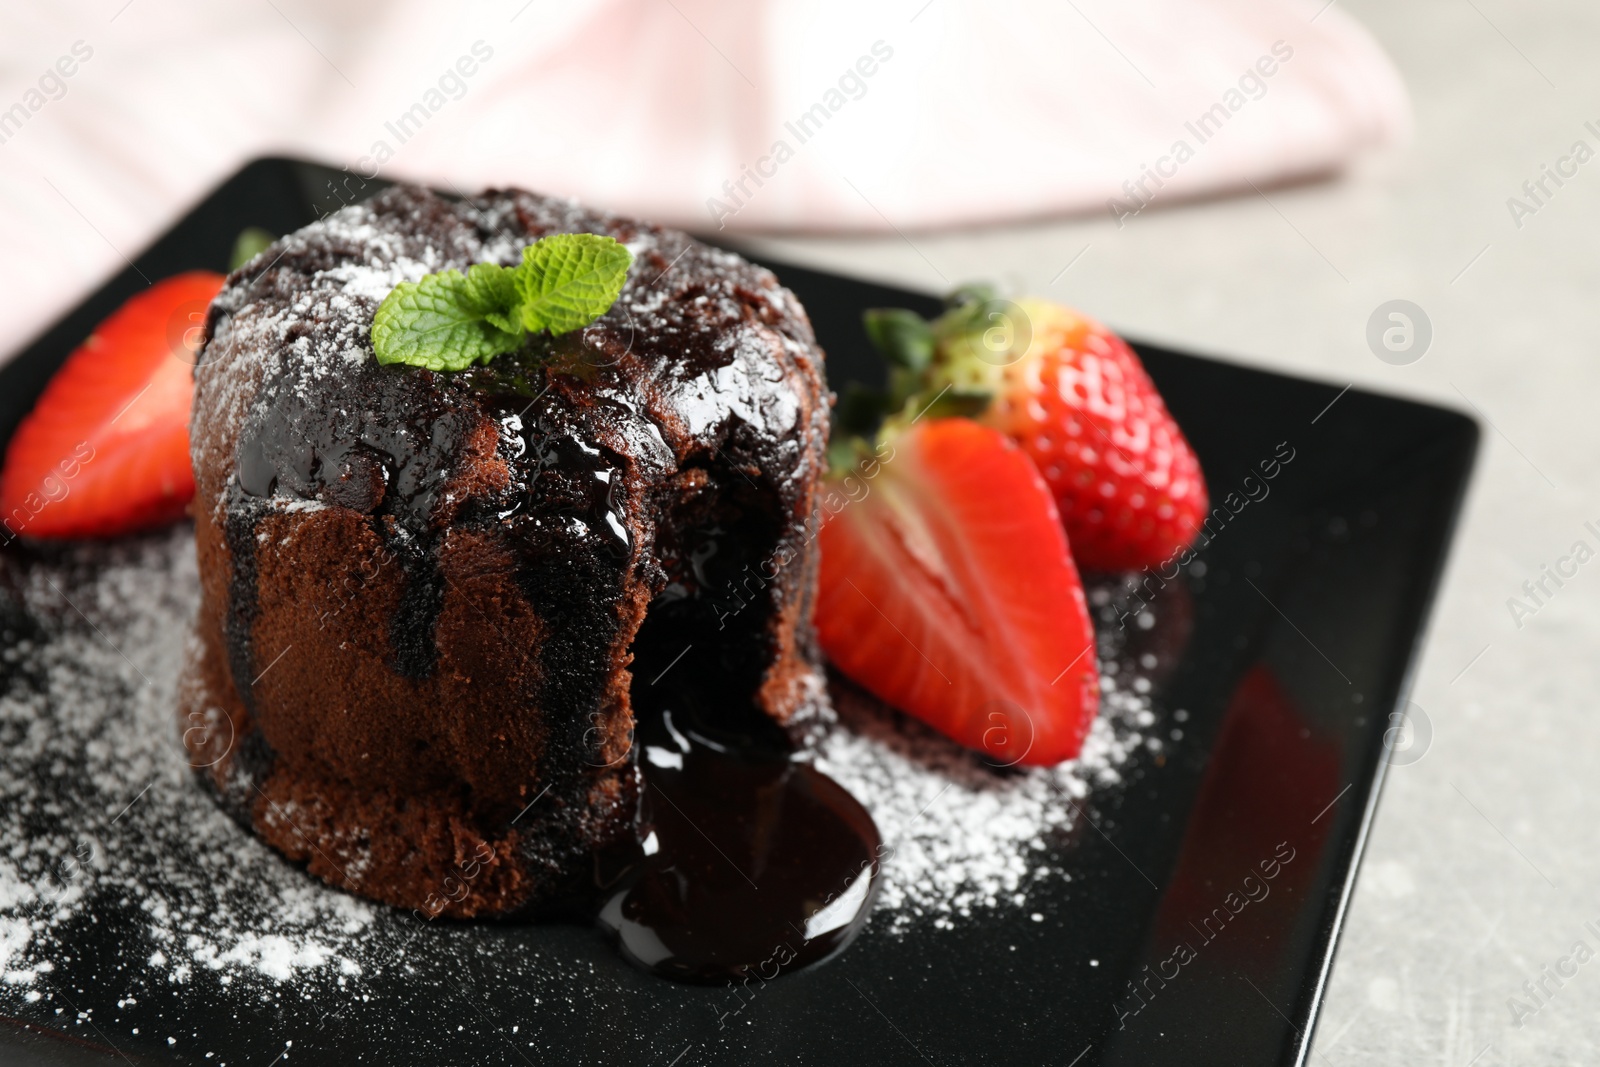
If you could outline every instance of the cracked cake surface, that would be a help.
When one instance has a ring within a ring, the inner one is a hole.
[[[490,191],[467,202],[400,185],[285,237],[231,276],[212,307],[198,365],[191,432],[202,600],[179,713],[191,759],[237,819],[331,884],[433,916],[536,912],[592,882],[610,852],[633,844],[639,784],[632,747],[633,689],[658,683],[692,687],[706,700],[751,704],[782,724],[814,711],[823,691],[808,611],[816,580],[815,522],[829,415],[821,358],[803,308],[769,271],[674,232],[519,190]],[[600,320],[562,337],[537,335],[490,364],[451,374],[376,363],[369,338],[375,308],[397,283],[483,261],[513,266],[534,239],[557,232],[598,232],[623,242],[635,257],[620,298]]]

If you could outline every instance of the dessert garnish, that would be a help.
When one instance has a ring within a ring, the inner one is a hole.
[[[1112,570],[1182,566],[1206,515],[1208,498],[1197,459],[1130,346],[1103,326],[1065,307],[1040,300],[1007,301],[976,285],[951,294],[944,313],[931,322],[906,309],[875,309],[865,315],[866,334],[892,365],[887,391],[853,388],[840,403],[830,485],[845,503],[822,529],[822,585],[815,620],[824,650],[836,666],[877,696],[1004,764],[1051,764],[1076,756],[1099,705],[1094,643],[1077,567]]]
[[[821,587],[814,615],[820,642],[833,664],[875,695],[1003,765],[1051,765],[1076,756],[1099,707],[1095,639],[1081,583],[1050,491],[1026,454],[995,430],[962,417],[930,418],[893,416],[879,433],[876,448],[853,468],[830,475],[829,487],[847,501],[821,528]]]
[[[6,537],[59,538],[115,535],[172,522],[182,516],[194,492],[187,431],[193,391],[192,373],[209,303],[224,283],[222,275],[198,270],[169,278],[130,298],[69,355],[11,439],[0,476],[0,517]]]
[[[275,242],[276,236],[263,228],[252,226],[244,229],[237,236],[230,257],[230,271],[237,270],[244,266]]]
[[[619,295],[633,257],[626,247],[611,237],[586,233],[545,236],[524,248],[521,262],[516,268],[476,262],[464,273],[455,269],[429,274],[417,282],[401,282],[379,305],[372,326],[372,341],[378,364],[404,363],[437,371],[459,371],[518,349],[527,334],[547,331],[555,337],[586,326],[607,312]]]
[[[854,397],[855,418],[904,410],[919,411],[936,398],[945,409],[967,414],[1011,438],[1032,458],[1053,493],[1077,563],[1086,569],[1111,571],[1174,566],[1193,543],[1208,510],[1207,492],[1198,460],[1131,347],[1103,325],[1069,308],[1039,299],[1002,300],[986,287],[967,287],[952,294],[945,313],[930,322],[905,309],[884,309],[866,314],[868,336],[894,367],[890,393]]]

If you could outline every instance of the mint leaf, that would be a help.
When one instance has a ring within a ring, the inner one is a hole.
[[[381,302],[373,322],[372,341],[379,364],[404,363],[436,371],[458,371],[516,349],[522,341],[519,333],[503,329],[488,320],[490,300],[504,284],[480,273],[475,285],[456,269],[425,276],[419,283],[402,282]]]
[[[551,235],[524,249],[522,264],[517,269],[517,286],[523,327],[530,331],[547,330],[555,336],[583,327],[606,313],[619,295],[633,257],[623,245],[609,237],[583,233]]]
[[[501,267],[493,264],[481,263],[472,266],[467,272],[464,292],[468,310],[481,315],[492,325],[507,333],[520,333],[522,328],[517,309],[519,299],[516,284],[517,269]]]
[[[252,260],[276,240],[273,234],[259,227],[247,227],[238,234],[230,257],[230,272],[235,271]]]
[[[404,363],[436,371],[459,371],[519,348],[525,333],[548,329],[553,334],[567,333],[602,317],[617,299],[633,258],[626,248],[612,238],[586,233],[548,236],[525,248],[521,265],[511,268],[485,263],[475,264],[464,274],[455,269],[428,275],[418,282],[402,282],[379,305],[370,335],[379,364]]]

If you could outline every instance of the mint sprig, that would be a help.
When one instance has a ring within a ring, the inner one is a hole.
[[[379,364],[403,363],[436,371],[459,371],[519,348],[526,334],[546,331],[555,336],[581,328],[604,315],[617,300],[632,262],[631,252],[611,237],[583,233],[546,236],[524,249],[522,263],[512,268],[475,263],[465,274],[454,269],[429,275],[418,282],[402,282],[379,305],[372,328],[372,345]]]
[[[244,229],[237,236],[231,253],[229,269],[230,273],[237,270],[252,260],[274,242],[276,238],[271,232],[259,227],[252,226]]]

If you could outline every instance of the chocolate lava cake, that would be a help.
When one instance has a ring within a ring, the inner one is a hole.
[[[492,191],[467,203],[402,185],[288,236],[230,277],[212,306],[199,365],[191,429],[202,602],[179,714],[191,760],[231,813],[275,847],[330,883],[395,905],[459,917],[531,913],[584,890],[609,851],[634,845],[639,786],[632,746],[635,700],[651,686],[679,684],[792,724],[825,701],[809,617],[817,570],[811,527],[825,455],[828,407],[820,353],[804,310],[770,272],[678,233],[518,190]],[[594,232],[620,240],[635,257],[620,299],[594,324],[557,338],[534,334],[518,352],[457,374],[376,363],[370,338],[375,308],[397,283],[485,261],[512,267],[531,241],[558,232]]]

